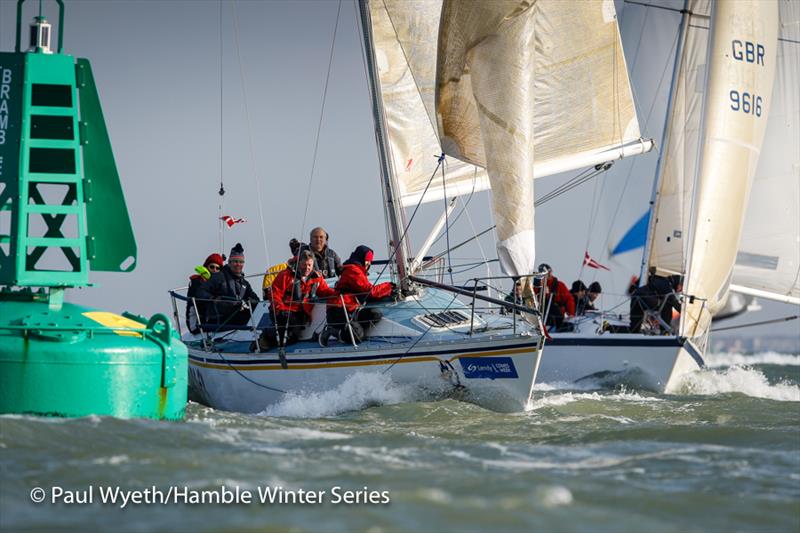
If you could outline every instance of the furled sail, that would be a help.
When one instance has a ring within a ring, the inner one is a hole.
[[[442,0],[382,0],[370,4],[372,30],[380,76],[381,94],[395,174],[399,187],[400,201],[407,206],[468,193],[489,188],[489,180],[484,170],[472,164],[451,160],[446,163],[444,185],[440,176],[431,179],[441,149],[435,126],[435,92],[437,48]],[[534,117],[536,128],[535,142],[537,154],[533,176],[540,177],[641,153],[650,149],[651,141],[641,141],[617,30],[613,7],[609,3],[601,10],[601,0],[596,0],[596,11],[611,17],[613,39],[606,37],[593,58],[581,58],[576,65],[551,65],[547,71],[535,72],[537,89],[535,96],[537,107],[551,110]],[[573,106],[587,91],[573,95],[569,102],[559,91],[566,80],[555,83],[550,78],[554,70],[562,78],[576,77],[575,71],[586,67],[587,63],[593,63],[594,70],[579,73],[580,78],[599,92],[603,91],[607,102],[594,95],[583,101],[584,116],[578,117],[568,113],[575,121],[554,126],[553,110],[561,111],[561,105]],[[542,30],[564,32],[562,28],[539,22]],[[478,2],[466,2],[469,9],[480,7]],[[555,21],[567,25],[567,16]],[[594,29],[584,29],[584,36],[593,33]],[[550,38],[547,42],[554,45],[560,41]],[[609,131],[600,132],[599,123]]]
[[[437,124],[445,153],[487,169],[493,193],[493,203],[498,235],[498,257],[505,272],[514,275],[529,274],[534,268],[533,197],[533,176],[561,171],[588,166],[587,156],[637,142],[639,131],[612,1],[595,0],[581,2],[500,0],[489,2],[444,1],[441,14],[436,96]]]
[[[666,130],[663,144],[654,209],[655,216],[651,218],[648,266],[654,267],[660,275],[684,274],[686,243],[689,231],[690,212],[699,147],[703,97],[705,86],[705,67],[708,45],[711,5],[709,0],[689,0],[687,4],[687,13],[683,23],[682,40],[679,45]]]
[[[682,336],[695,337],[705,335],[713,313],[726,301],[750,190],[761,148],[770,107],[775,68],[778,25],[778,2],[753,0],[726,0],[715,3],[712,12],[708,78],[702,119],[701,152],[695,188],[684,291],[688,296],[683,305],[680,332]]]
[[[792,303],[800,303],[800,0],[779,2],[780,27],[776,61],[776,73],[765,139],[754,180],[735,265],[731,290]]]

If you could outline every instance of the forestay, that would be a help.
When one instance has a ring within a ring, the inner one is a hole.
[[[756,171],[734,271],[732,290],[789,302],[800,303],[800,1],[783,1],[779,3],[780,28],[776,62],[776,75],[763,150]]]
[[[775,68],[778,24],[778,7],[776,2],[751,0],[717,2],[712,12],[712,35],[710,43],[708,84],[705,97],[700,159],[693,205],[693,218],[687,258],[685,292],[689,297],[683,304],[680,332],[682,336],[695,337],[705,335],[714,312],[724,304],[730,283],[751,185],[758,161],[770,107]]]

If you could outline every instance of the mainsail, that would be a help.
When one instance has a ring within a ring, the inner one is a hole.
[[[398,187],[399,202],[406,206],[486,189],[491,181],[500,245],[498,252],[506,273],[522,275],[533,270],[533,178],[584,167],[649,150],[651,145],[640,136],[612,1],[594,0],[575,4],[555,1],[443,2],[439,0],[383,0],[370,3],[370,17],[392,168]],[[444,183],[440,177],[431,178],[443,143],[445,151],[460,160],[447,163]],[[481,130],[480,114],[494,124],[507,124],[491,134]],[[488,82],[474,93],[473,85],[480,77]],[[520,128],[510,133],[506,127],[512,124]],[[460,117],[461,104],[469,114]],[[467,35],[481,40],[463,40]],[[516,242],[513,253],[507,246]],[[509,146],[506,139],[517,137]],[[446,140],[440,144],[438,133]]]
[[[734,270],[731,290],[776,300],[800,304],[800,1],[781,1],[779,5],[780,27],[776,61],[776,75],[763,150],[756,172]]]
[[[724,304],[731,279],[750,189],[761,149],[769,113],[775,69],[778,23],[778,2],[752,0],[719,1],[713,7],[707,83],[704,105],[701,150],[694,196],[684,289],[687,298],[683,304],[680,332],[681,336],[696,337],[705,334],[714,313]]]

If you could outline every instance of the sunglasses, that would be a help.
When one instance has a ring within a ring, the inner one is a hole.
[[[215,264],[212,264],[207,267],[209,271],[219,271],[221,267]]]
[[[229,260],[229,263],[234,264],[243,264],[246,262],[243,260]]]

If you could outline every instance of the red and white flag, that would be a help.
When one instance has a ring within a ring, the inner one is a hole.
[[[609,268],[599,263],[591,257],[586,250],[585,253],[583,264],[585,266],[596,269],[604,269],[610,271]]]
[[[226,215],[225,216],[221,216],[220,219],[221,220],[230,228],[239,223],[243,223],[247,220],[243,218],[236,218]]]

